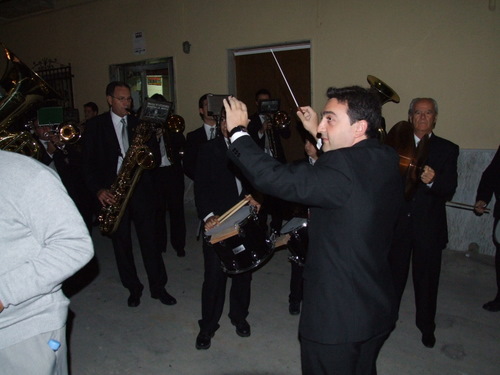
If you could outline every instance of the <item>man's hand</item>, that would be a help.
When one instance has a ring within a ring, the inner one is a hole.
[[[247,108],[245,104],[234,97],[230,96],[224,99],[223,102],[225,108],[226,114],[227,131],[230,133],[232,129],[236,127],[241,125],[247,127],[249,121],[248,117]]]
[[[430,167],[426,165],[425,164],[423,171],[421,175],[421,181],[426,184],[429,184],[433,182],[435,177],[435,171]]]
[[[264,121],[260,130],[258,131],[262,134],[264,134],[267,130],[271,130],[272,128],[272,123],[270,118],[266,118],[266,121]]]
[[[246,195],[245,197],[248,201],[250,206],[254,207],[256,213],[258,213],[260,209],[261,206],[260,203],[253,198],[252,195]]]
[[[474,206],[474,213],[479,216],[483,215],[486,209],[487,205],[488,204],[484,201],[480,200],[476,202]]]
[[[319,123],[317,114],[309,105],[304,107],[300,107],[300,111],[297,111],[297,115],[301,121],[305,129],[316,139],[317,131]]]
[[[102,206],[106,206],[108,205],[115,204],[116,200],[113,194],[107,189],[102,189],[98,191],[97,196],[98,199]]]
[[[205,231],[207,231],[219,225],[219,219],[218,221],[219,216],[218,215],[214,215],[207,219],[207,220],[204,227],[205,229]]]

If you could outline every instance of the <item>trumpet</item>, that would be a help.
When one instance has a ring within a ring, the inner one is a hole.
[[[63,122],[52,130],[45,133],[44,132],[44,136],[52,139],[52,136],[56,136],[57,140],[53,143],[57,148],[66,153],[65,146],[69,144],[75,144],[80,140],[82,133],[80,129],[74,122],[70,121]]]

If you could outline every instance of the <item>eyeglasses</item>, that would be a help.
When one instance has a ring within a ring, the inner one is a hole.
[[[111,97],[121,102],[128,101],[126,102],[131,102],[132,100],[132,98],[130,97],[115,97],[113,96]]]

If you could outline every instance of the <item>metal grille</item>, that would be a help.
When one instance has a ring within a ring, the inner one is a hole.
[[[62,99],[57,101],[57,104],[65,108],[74,108],[74,102],[72,80],[73,77],[71,69],[71,63],[66,66],[62,66],[54,68],[50,68],[36,71],[51,87],[61,95]]]

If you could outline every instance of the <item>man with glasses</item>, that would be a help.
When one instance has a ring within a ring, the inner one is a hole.
[[[133,254],[131,232],[131,223],[134,222],[144,264],[148,278],[150,292],[152,298],[159,299],[161,303],[168,305],[176,305],[176,299],[165,290],[167,275],[161,253],[157,249],[154,238],[156,203],[157,194],[153,183],[151,170],[145,170],[139,180],[131,196],[118,228],[111,236],[116,260],[121,282],[129,290],[128,307],[137,307],[140,303],[143,286],[137,275]],[[86,184],[102,206],[112,205],[117,203],[115,198],[110,188],[116,178],[126,154],[128,147],[133,144],[133,137],[134,131],[138,124],[137,118],[131,115],[132,103],[130,87],[126,83],[114,81],[107,85],[106,96],[110,111],[95,117],[88,121],[83,140],[84,148],[84,171]],[[157,139],[153,136],[145,143],[153,153],[156,161],[160,160],[160,151]]]

